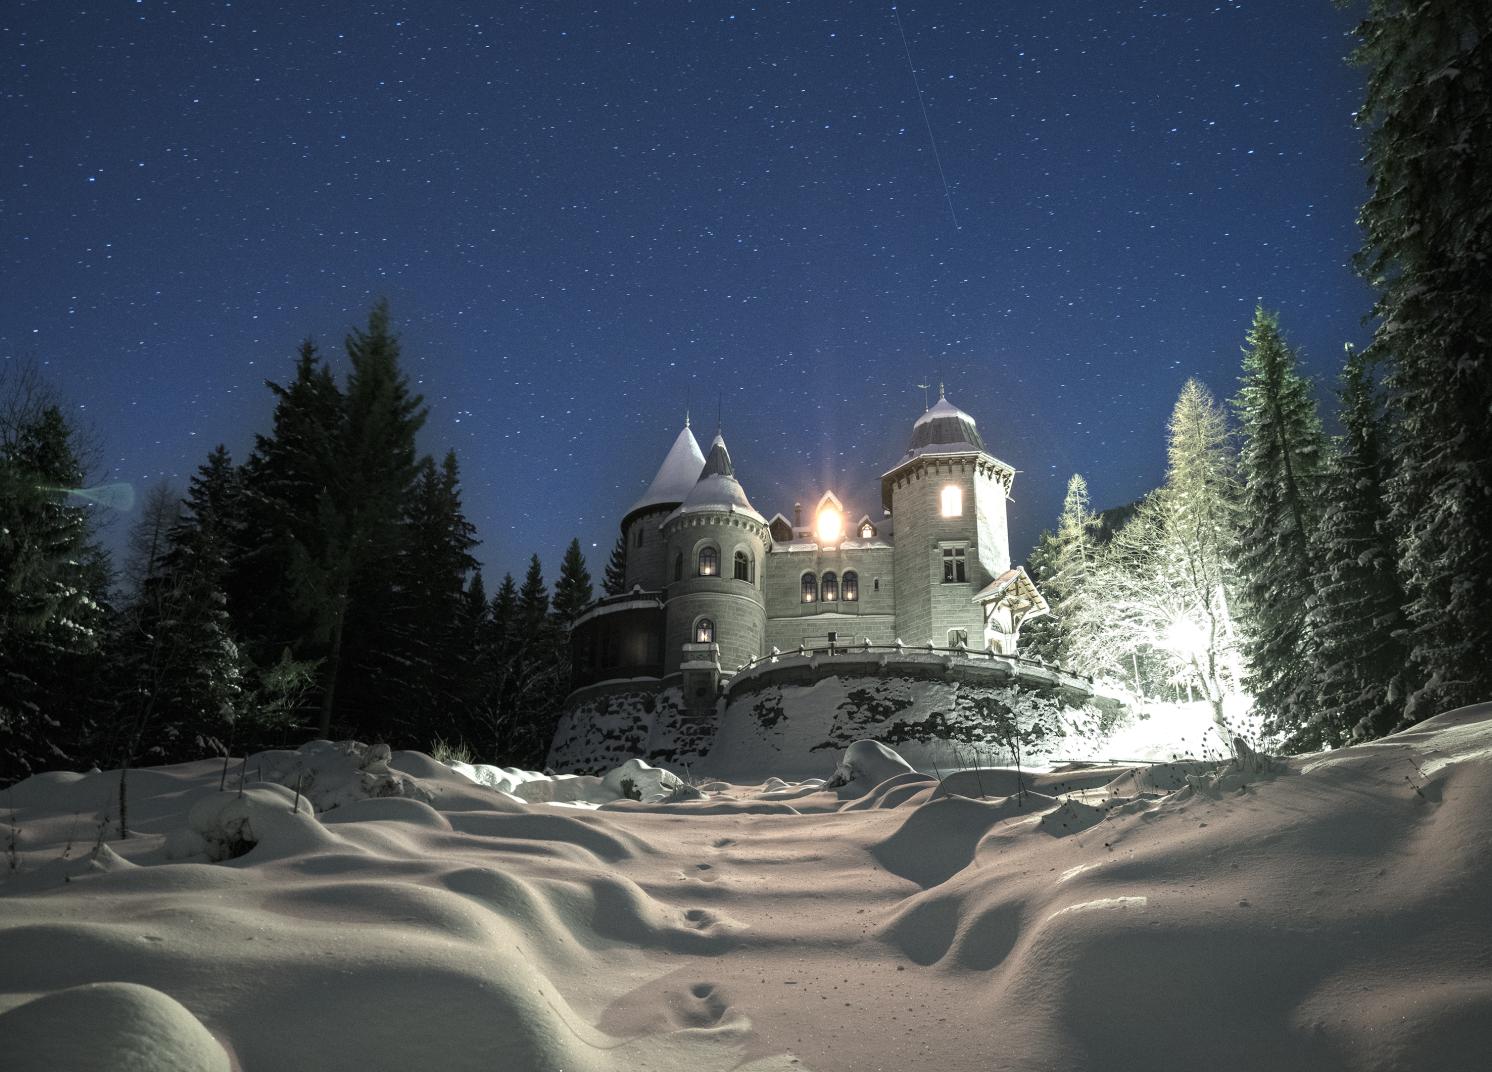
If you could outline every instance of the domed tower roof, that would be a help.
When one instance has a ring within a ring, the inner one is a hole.
[[[982,451],[986,449],[973,418],[946,399],[940,386],[940,399],[915,422],[911,439],[904,461],[926,454],[957,453],[963,451]]]
[[[674,506],[682,502],[695,486],[705,459],[686,419],[685,426],[679,433],[646,492],[628,511],[623,523],[637,512],[654,507]]]
[[[734,469],[722,435],[717,434],[695,484],[685,497],[675,514],[715,511],[744,514],[764,524],[766,520],[751,505],[734,474]]]

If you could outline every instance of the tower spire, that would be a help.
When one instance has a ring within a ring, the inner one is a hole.
[[[939,386],[939,394],[940,402],[944,400],[946,396],[944,383],[940,379]]]

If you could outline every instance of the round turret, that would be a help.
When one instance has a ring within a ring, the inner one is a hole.
[[[723,437],[717,435],[693,488],[662,525],[668,568],[666,587],[665,674],[672,673],[691,660],[697,663],[717,651],[720,671],[730,674],[749,659],[762,653],[767,623],[761,579],[769,536],[766,520],[752,507],[736,477]]]

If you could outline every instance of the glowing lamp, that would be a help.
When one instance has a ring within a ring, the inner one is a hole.
[[[844,531],[843,517],[839,511],[831,507],[827,507],[817,514],[816,525],[816,533],[818,541],[821,545],[829,545],[837,543],[840,539]]]

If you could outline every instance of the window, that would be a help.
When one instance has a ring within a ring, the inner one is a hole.
[[[703,576],[719,576],[719,554],[716,548],[709,545],[700,549],[698,559],[698,575]]]
[[[700,618],[696,625],[695,632],[695,643],[715,643],[715,625],[712,619],[706,618]]]
[[[844,571],[841,582],[842,593],[841,597],[843,601],[853,602],[858,600],[858,574],[854,571]]]
[[[861,525],[859,534],[862,539],[870,539],[874,537],[875,533],[874,525],[867,521]]]
[[[734,556],[734,579],[749,582],[753,580],[752,573],[752,562],[750,556],[744,551],[737,551]]]
[[[956,485],[948,485],[942,489],[940,498],[941,506],[941,516],[949,518],[962,516],[962,489]]]
[[[961,583],[966,581],[965,548],[944,548],[942,553],[943,563],[943,583]]]
[[[968,634],[966,630],[960,629],[950,629],[948,632],[948,647],[952,649],[967,648],[968,642]]]
[[[839,597],[837,575],[831,571],[823,574],[821,582],[821,600],[825,602],[837,602]]]
[[[801,588],[801,602],[806,603],[812,603],[817,601],[817,582],[814,574],[806,573],[802,575]]]
[[[880,590],[880,578],[875,578],[873,582],[873,590],[877,592],[881,591]]]
[[[637,547],[642,547],[644,542],[644,527],[640,525],[636,528],[635,545]]]
[[[683,556],[681,551],[676,556],[674,564],[673,580],[677,582],[682,580],[683,568]]]

